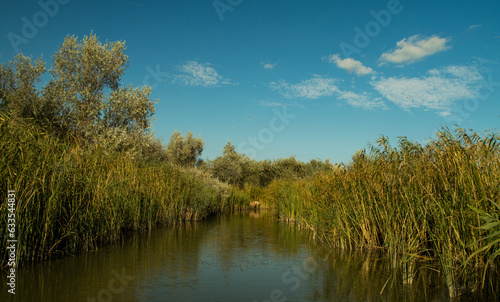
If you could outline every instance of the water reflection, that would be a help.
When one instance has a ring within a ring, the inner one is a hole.
[[[394,273],[381,254],[375,252],[322,249],[320,245],[314,243],[309,233],[276,221],[266,211],[247,212],[223,215],[201,222],[191,222],[181,226],[161,228],[150,232],[131,234],[117,244],[104,248],[99,251],[22,268],[17,277],[16,296],[8,295],[9,301],[381,301],[446,301],[446,291],[443,287],[434,285],[429,281],[436,278],[428,273],[419,273],[411,285],[404,287],[400,274]],[[3,285],[2,297],[7,296],[6,279],[3,273],[1,281]],[[380,292],[389,278],[395,285],[386,287],[381,295]]]

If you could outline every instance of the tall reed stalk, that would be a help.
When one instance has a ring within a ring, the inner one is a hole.
[[[490,132],[483,136],[459,128],[454,133],[446,128],[438,132],[436,138],[424,146],[401,137],[397,148],[391,147],[387,138],[382,137],[368,151],[364,150],[355,155],[351,164],[346,167],[335,167],[333,171],[317,175],[312,181],[276,181],[269,186],[267,194],[274,203],[281,218],[297,220],[314,230],[318,235],[333,246],[344,248],[381,248],[386,250],[395,268],[401,268],[409,285],[417,272],[414,265],[416,260],[432,260],[438,263],[452,297],[468,292],[478,290],[483,276],[497,274],[499,269],[500,239],[499,225],[500,195],[500,135]]]
[[[15,119],[3,113],[0,119],[0,186],[5,198],[8,189],[16,191],[16,238],[19,242],[17,251],[18,265],[56,255],[70,254],[85,250],[97,249],[101,243],[113,240],[127,230],[150,229],[159,223],[177,224],[187,219],[200,219],[223,208],[226,193],[214,184],[209,184],[195,174],[166,164],[144,165],[124,154],[111,154],[99,148],[84,149],[75,141],[70,142],[57,139],[28,121]],[[0,215],[5,221],[0,224],[0,234],[6,234],[7,204],[3,198],[0,208]],[[7,254],[2,253],[2,268],[7,264]],[[2,238],[0,249],[5,251],[7,242]]]

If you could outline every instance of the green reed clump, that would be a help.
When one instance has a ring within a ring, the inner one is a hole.
[[[330,172],[317,175],[312,181],[276,181],[268,187],[268,193],[281,218],[295,220],[314,230],[316,234],[331,244],[345,248],[362,247],[373,247],[386,249],[394,267],[402,269],[406,282],[411,283],[416,273],[415,260],[434,260],[438,262],[451,296],[455,296],[465,292],[478,290],[482,274],[497,274],[499,265],[498,256],[500,237],[497,226],[485,219],[485,215],[472,209],[477,209],[493,217],[498,217],[500,189],[500,136],[492,132],[482,136],[476,133],[458,129],[454,133],[444,128],[434,139],[424,146],[400,137],[398,148],[391,147],[386,137],[377,140],[377,145],[357,153],[348,167],[337,166]]]
[[[200,177],[167,164],[144,165],[127,155],[118,153],[110,154],[106,151],[98,148],[86,149],[80,146],[77,141],[69,142],[55,138],[29,121],[17,119],[2,113],[0,117],[0,186],[5,197],[8,190],[16,190],[16,238],[19,242],[17,251],[18,265],[51,256],[69,254],[84,250],[97,249],[101,243],[113,240],[125,231],[152,228],[158,223],[177,224],[187,219],[200,219],[223,208],[226,193],[212,184],[208,184]],[[7,218],[7,203],[3,201],[0,205],[0,217]],[[1,223],[0,234],[7,234],[6,223]],[[0,243],[0,249],[6,250],[6,237]],[[2,257],[2,267],[6,264],[5,252]]]
[[[303,217],[302,214],[310,214],[307,210],[305,203],[308,202],[311,197],[308,188],[308,182],[304,180],[296,181],[284,180],[282,181],[274,181],[268,186],[268,191],[272,192],[272,198],[275,200],[279,200],[279,202],[274,202],[273,205],[275,210],[278,214],[280,220],[300,223],[299,219]]]
[[[250,209],[250,203],[253,201],[258,201],[260,204],[260,208],[268,208],[269,206],[267,203],[268,198],[266,197],[267,191],[263,188],[253,185],[247,183],[243,187],[237,186],[231,186],[229,194],[227,200],[228,205],[227,205],[229,209],[234,210]]]
[[[236,210],[248,208],[251,200],[251,198],[247,190],[238,187],[232,186],[234,187],[231,187],[229,198],[228,197],[229,206],[231,209]]]

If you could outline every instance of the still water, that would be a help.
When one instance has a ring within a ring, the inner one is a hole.
[[[4,290],[1,295],[2,299],[7,296],[8,301],[250,301],[447,301],[444,287],[429,284],[430,276],[423,274],[410,285],[404,285],[381,254],[370,252],[331,250],[315,242],[311,233],[277,221],[264,211],[221,215],[201,222],[191,222],[181,226],[160,228],[155,230],[126,236],[119,243],[105,247],[98,251],[24,267],[18,271],[15,299],[6,293],[4,272],[1,278]],[[388,280],[386,288],[379,294]]]

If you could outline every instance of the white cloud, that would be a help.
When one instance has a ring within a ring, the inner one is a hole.
[[[298,98],[315,99],[322,97],[334,96],[341,100],[345,100],[350,105],[354,107],[359,107],[367,110],[380,107],[387,108],[381,98],[372,97],[369,93],[364,92],[360,93],[356,93],[351,91],[344,91],[338,88],[337,83],[339,80],[331,78],[326,78],[317,76],[296,84],[290,84],[282,80],[278,82],[271,82],[271,88],[280,92],[285,98]],[[268,106],[280,106],[280,103],[272,102],[273,103],[262,104]]]
[[[381,64],[384,64],[388,62],[399,64],[410,64],[424,57],[449,49],[450,47],[445,44],[450,41],[445,38],[441,38],[434,36],[426,39],[421,37],[418,34],[407,39],[406,38],[396,43],[398,48],[391,52],[383,53],[380,58]]]
[[[296,107],[303,108],[304,106],[300,104],[296,103],[279,102],[275,101],[262,101],[261,100],[260,105],[267,107]]]
[[[270,107],[280,107],[284,106],[284,103],[272,101],[262,101],[259,103],[263,106]]]
[[[438,111],[440,115],[444,116],[448,115],[454,104],[458,101],[466,99],[472,99],[477,97],[481,88],[480,82],[483,78],[475,67],[465,66],[449,66],[444,68],[429,70],[426,75],[418,78],[393,77],[376,79],[371,82],[372,86],[380,93],[389,100],[405,110],[416,108],[430,109]]]
[[[339,99],[345,99],[349,105],[356,107],[360,107],[364,109],[372,109],[380,107],[387,108],[383,101],[379,98],[374,98],[369,94],[365,92],[361,93],[357,93],[350,91],[345,91],[340,93]]]
[[[264,68],[267,69],[272,69],[276,67],[277,65],[277,63],[272,64],[270,63],[266,63],[268,64],[264,64]]]
[[[189,61],[182,65],[178,68],[181,73],[175,77],[175,81],[181,84],[189,86],[216,87],[222,85],[232,84],[231,80],[223,77],[214,69],[210,63],[205,63],[201,64],[195,61]]]
[[[468,30],[470,30],[481,27],[483,25],[481,24],[475,24],[477,25],[473,25],[469,26]]]
[[[367,75],[373,72],[373,70],[369,67],[364,66],[361,62],[350,58],[342,59],[341,60],[338,54],[334,54],[329,57],[328,58],[329,62],[332,63],[336,64],[339,68],[347,70],[350,73],[354,72],[360,77],[366,75]]]
[[[335,92],[339,92],[339,89],[336,85],[337,79],[330,78],[316,77],[311,78],[296,84],[290,84],[285,81],[281,80],[277,82],[272,82],[270,85],[272,89],[278,91],[287,98],[299,98],[316,99],[320,97],[333,95]]]
[[[442,112],[438,112],[438,116],[439,115],[443,117],[447,117],[452,115],[453,114],[449,111],[440,111]]]

